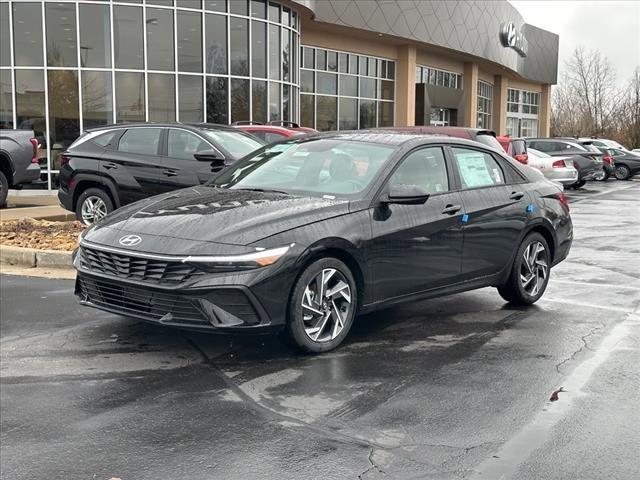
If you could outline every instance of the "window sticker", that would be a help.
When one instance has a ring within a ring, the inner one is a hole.
[[[483,154],[474,152],[456,153],[456,158],[464,184],[469,188],[484,186],[495,184],[487,168]]]

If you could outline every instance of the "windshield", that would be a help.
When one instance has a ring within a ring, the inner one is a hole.
[[[479,133],[476,138],[476,142],[477,141],[483,144],[491,147],[500,151],[505,151],[499,142],[493,135],[485,133]]]
[[[258,139],[242,132],[220,130],[201,129],[202,133],[216,144],[223,148],[237,159],[241,158],[258,149],[265,144]]]
[[[303,193],[334,197],[339,196],[353,196],[364,191],[370,184],[380,169],[394,152],[395,148],[374,143],[330,138],[318,138],[305,141],[292,141],[275,144],[257,155],[249,157],[234,165],[220,176],[213,180],[212,184],[223,188],[242,189],[276,190],[288,193]]]
[[[603,140],[603,143],[608,146],[611,147],[618,149],[625,149],[622,145],[612,140]]]
[[[541,151],[535,149],[529,148],[528,147],[527,153],[528,151],[528,155],[537,158],[550,158],[551,156]]]

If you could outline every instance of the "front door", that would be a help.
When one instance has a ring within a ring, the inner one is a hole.
[[[202,184],[209,180],[215,173],[210,162],[196,160],[194,154],[198,152],[212,149],[213,147],[201,137],[193,132],[187,130],[170,128],[167,134],[167,143],[166,156],[163,157],[163,165],[162,174],[171,190],[193,186]]]
[[[442,147],[428,147],[413,151],[404,158],[388,181],[386,191],[395,184],[419,185],[431,193],[426,203],[419,205],[382,204],[371,210],[372,240],[367,254],[374,284],[376,302],[427,290],[457,281],[461,271],[462,239],[461,217],[463,213],[460,193],[451,191],[450,173]]]
[[[464,242],[462,261],[462,273],[465,280],[496,274],[508,265],[518,245],[519,240],[527,219],[527,209],[530,203],[525,181],[518,176],[507,164],[500,161],[492,153],[470,147],[451,147],[454,162],[458,171],[462,188],[461,192],[465,215],[463,224]]]

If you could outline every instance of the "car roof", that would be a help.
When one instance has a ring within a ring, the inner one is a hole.
[[[230,126],[210,123],[191,123],[169,122],[130,122],[128,123],[119,123],[100,126],[87,129],[84,131],[95,131],[139,127],[151,127],[166,128],[177,127],[197,129],[202,128],[216,130],[237,131]]]

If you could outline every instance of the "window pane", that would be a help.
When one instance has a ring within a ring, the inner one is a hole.
[[[371,76],[377,76],[377,60],[372,58],[369,58],[368,67],[368,75]]]
[[[347,54],[343,53],[341,53],[340,52],[338,61],[339,65],[339,72],[342,73],[347,73],[348,69],[348,58]]]
[[[269,120],[272,121],[281,120],[280,94],[280,83],[270,82],[269,85]]]
[[[167,156],[174,159],[179,159],[191,161],[197,161],[194,156],[197,152],[211,149],[210,145],[200,137],[193,133],[185,130],[169,129],[167,139]]]
[[[110,24],[110,16],[109,7],[105,5],[82,4],[82,2],[79,7],[80,47],[80,54],[81,66],[93,68],[107,68],[111,67]]]
[[[389,186],[402,185],[416,185],[421,187],[431,194],[449,191],[449,184],[445,160],[442,149],[438,147],[436,148],[428,148],[422,149],[410,154],[402,163],[389,180]]]
[[[280,27],[273,25],[269,25],[269,79],[280,80]]]
[[[303,47],[303,67],[306,68],[314,68],[314,49],[306,47]]]
[[[149,106],[149,121],[164,122],[171,122],[175,121],[175,76],[167,74],[148,74],[148,84],[149,92],[148,96]]]
[[[318,72],[316,75],[317,81],[317,93],[328,94],[337,94],[337,75],[329,73]]]
[[[209,123],[228,124],[228,87],[226,78],[210,77],[207,80],[206,94],[207,110],[207,117],[206,121]]]
[[[266,18],[266,4],[264,0],[251,0],[251,16],[257,18]]]
[[[115,72],[116,90],[116,122],[140,122],[145,121],[145,86],[143,73],[121,72]]]
[[[335,72],[338,68],[337,69],[338,57],[337,52],[332,51],[328,51],[330,52],[327,52],[327,70]]]
[[[0,66],[10,66],[11,62],[10,40],[9,19],[9,3],[0,3]]]
[[[391,102],[378,102],[378,126],[381,127],[393,126],[393,114],[394,104]]]
[[[13,29],[15,60],[15,66],[43,66],[43,61],[42,14],[40,3],[13,3]]]
[[[82,71],[82,99],[83,121],[83,128],[86,129],[102,125],[113,123],[112,96],[111,73],[100,71]]]
[[[340,91],[340,95],[349,96],[357,96],[357,87],[358,77],[350,75],[340,75],[340,84],[339,89]]]
[[[337,127],[341,130],[354,130],[358,128],[358,118],[357,99],[340,98],[339,103],[340,101],[339,127]]]
[[[207,73],[227,74],[227,18],[224,16],[208,14],[206,18],[205,40]]]
[[[376,127],[376,102],[372,100],[360,100],[360,129],[372,128]]]
[[[309,92],[314,93],[314,72],[305,70],[301,70],[300,75],[300,87],[303,92]]]
[[[16,98],[16,128],[21,129],[33,129],[36,136],[43,136],[46,130],[45,117],[44,73],[43,70],[16,70],[15,76]],[[43,137],[41,142],[44,148],[46,143]]]
[[[283,81],[290,81],[290,74],[289,76],[290,68],[290,31],[283,28],[281,33],[282,39],[282,59]]]
[[[494,158],[490,155],[486,153],[478,151],[461,148],[452,148],[460,176],[463,188],[475,188],[500,184],[504,184],[504,178],[502,170]]]
[[[116,68],[133,69],[144,69],[143,46],[142,9],[137,7],[119,6],[113,6],[114,18],[114,50],[115,64]]]
[[[254,80],[252,83],[252,120],[264,123],[267,122],[267,82]]]
[[[360,77],[360,96],[368,98],[376,98],[376,80],[368,78]]]
[[[148,49],[147,64],[149,69],[170,71],[174,70],[174,45],[173,12],[170,10],[162,9],[148,8],[146,20],[147,26],[147,51]]]
[[[287,121],[291,120],[290,116],[291,108],[290,85],[283,85],[282,89],[283,93],[283,110],[282,119]]]
[[[157,155],[162,128],[131,128],[126,131],[119,140],[118,149],[119,151],[137,154],[150,155]]]
[[[75,5],[70,4],[46,3],[45,9],[47,44],[47,65],[58,67],[77,67],[76,19],[75,18]]]
[[[225,12],[227,11],[226,0],[205,0],[205,9],[207,10],[221,12]]]
[[[290,11],[288,8],[284,7],[283,6],[282,13],[282,17],[281,23],[284,25],[289,25],[290,23]]]
[[[146,3],[148,4],[152,4],[164,6],[173,6],[173,0],[147,0]]]
[[[232,0],[229,4],[229,9],[230,13],[232,13],[247,16],[248,14],[248,0]]]
[[[394,82],[390,81],[382,80],[381,79],[380,84],[381,93],[379,98],[387,100],[394,100]]]
[[[177,24],[177,33],[178,43],[177,47],[178,53],[178,70],[184,72],[202,72],[202,31],[201,14],[193,12],[182,11],[178,11]]]
[[[300,125],[306,127],[315,128],[314,117],[314,96],[310,95],[300,95]]]
[[[176,4],[177,7],[188,8],[198,9],[202,8],[202,0],[179,0]]]
[[[268,14],[269,20],[280,23],[280,14],[279,5],[270,2],[268,10]]]
[[[77,70],[48,70],[48,91],[56,93],[49,96],[49,135],[51,146],[51,169],[58,170],[60,165],[57,161],[58,154],[65,150],[80,134],[79,115],[78,76]]]
[[[231,71],[231,75],[249,76],[248,31],[248,20],[231,17],[230,22],[230,49]]]
[[[249,80],[231,78],[231,122],[243,121],[250,120],[249,99]]]
[[[320,49],[316,49],[316,68],[319,70],[326,70],[326,60],[327,54],[326,50]]]
[[[256,21],[252,21],[252,50],[251,54],[252,58],[252,76],[255,77],[266,78],[266,23]]]
[[[11,70],[0,70],[0,129],[13,129],[13,112],[12,91]]]
[[[367,57],[361,56],[359,56],[359,74],[364,76],[368,74],[367,63]]]
[[[323,131],[336,130],[337,126],[337,97],[317,96],[317,130]]]
[[[395,77],[395,62],[391,61],[388,61],[387,64],[387,78],[392,79],[396,78]]]
[[[358,73],[358,58],[356,55],[350,54],[349,57],[349,73],[356,74]]]
[[[182,122],[201,122],[204,120],[203,109],[203,81],[201,76],[180,75],[178,80],[179,110],[179,120]]]

